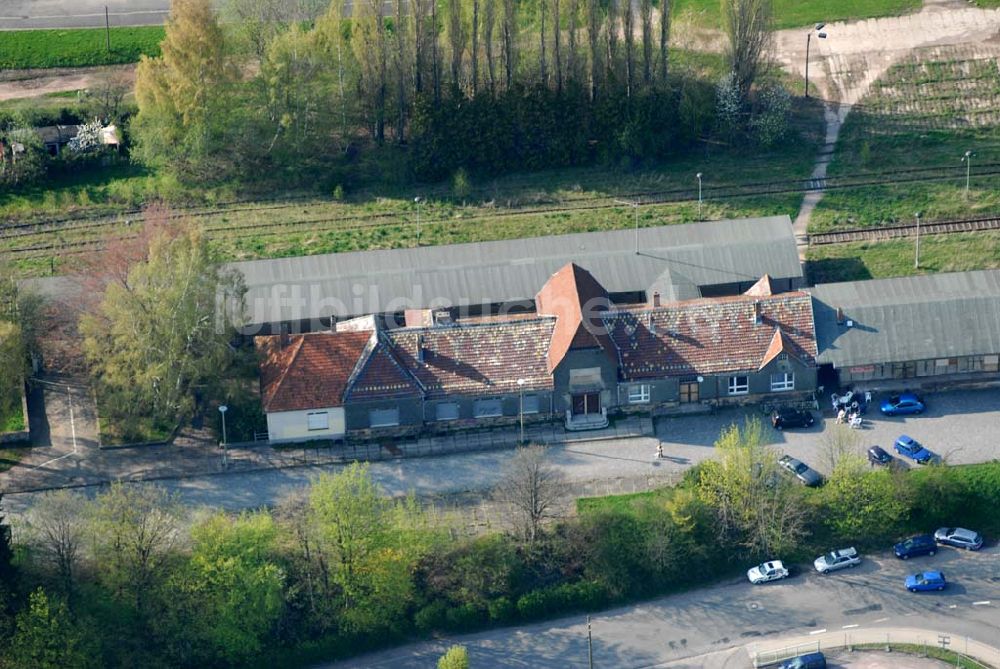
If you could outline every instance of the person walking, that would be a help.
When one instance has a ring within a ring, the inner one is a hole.
[[[658,443],[657,447],[656,458],[661,460],[664,456],[662,443]]]

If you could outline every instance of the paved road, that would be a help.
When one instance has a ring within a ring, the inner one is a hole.
[[[666,459],[655,461],[656,437],[578,443],[549,448],[549,459],[577,489],[585,488],[595,495],[640,489],[682,472],[691,465],[713,455],[713,445],[723,427],[760,413],[731,409],[704,416],[693,416],[658,420],[657,437],[664,444]],[[876,443],[888,448],[900,433],[907,433],[955,464],[989,461],[1000,456],[995,429],[1000,423],[1000,389],[977,391],[962,391],[926,395],[928,410],[923,416],[892,418],[871,414],[866,429],[851,432],[859,437],[859,450]],[[513,454],[507,449],[450,456],[393,460],[371,464],[372,475],[388,494],[399,495],[412,491],[419,495],[438,495],[488,489],[497,482],[503,465]],[[318,471],[336,471],[342,466],[332,465],[213,475],[195,475],[158,482],[178,494],[191,506],[208,505],[232,510],[274,504],[291,492],[306,485]],[[810,429],[770,433],[774,446],[825,473],[828,469],[824,461],[824,438],[836,428],[830,416]],[[131,451],[87,453],[92,460],[67,459],[52,466],[69,463],[84,470],[100,466],[101,458],[141,458],[144,454]],[[32,494],[7,494],[5,502],[13,512],[23,511],[31,502]],[[176,448],[163,451],[173,458],[198,457]],[[149,473],[157,473],[155,458],[148,463]]]
[[[109,9],[111,26],[153,25],[162,23],[169,11],[170,0],[4,0],[0,5],[0,30],[50,28],[105,27],[105,5]]]
[[[952,646],[960,651],[965,636],[992,644],[1000,633],[1000,579],[996,568],[1000,550],[992,548],[973,554],[947,549],[935,556],[903,562],[889,556],[874,556],[853,570],[825,576],[809,573],[764,586],[753,586],[738,578],[711,587],[598,614],[593,617],[594,666],[621,669],[658,666],[704,668],[749,668],[749,652],[755,644],[773,646],[773,639],[823,630],[854,634],[871,629],[920,628],[952,634]],[[326,666],[345,669],[426,668],[452,643],[467,645],[472,666],[554,668],[587,667],[587,633],[584,615],[566,619],[414,644]],[[905,575],[925,568],[940,568],[953,582],[944,593],[908,593],[900,586]],[[927,641],[934,644],[937,636],[928,633]],[[907,667],[897,660],[892,666]]]

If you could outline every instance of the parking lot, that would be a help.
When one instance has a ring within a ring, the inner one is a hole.
[[[864,416],[864,427],[856,430],[837,425],[827,396],[821,402],[816,424],[809,428],[799,428],[780,431],[768,429],[773,447],[802,461],[825,474],[829,473],[824,456],[825,444],[835,429],[849,430],[858,436],[862,452],[872,445],[879,445],[895,456],[892,446],[898,436],[906,434],[920,442],[929,450],[943,457],[948,464],[967,464],[987,461],[1000,457],[998,433],[1000,429],[1000,389],[922,394],[927,409],[920,415],[891,417],[882,416],[876,405],[887,395],[876,393],[873,398],[873,405]],[[740,423],[750,416],[757,416],[770,425],[762,411],[757,407],[744,409],[724,409],[710,415],[658,419],[656,426],[657,435],[664,445],[664,451],[668,459],[662,466],[685,467],[712,455],[712,445],[722,429],[733,423]],[[915,466],[912,462],[904,458],[905,463]]]

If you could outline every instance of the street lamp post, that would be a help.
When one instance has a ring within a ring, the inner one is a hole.
[[[825,23],[816,23],[814,30],[810,30],[807,34],[807,45],[805,67],[805,97],[809,97],[809,91],[808,87],[809,77],[809,56],[811,37],[813,32],[817,32],[819,38],[823,39],[827,36],[825,32],[820,32],[825,25]]]
[[[523,393],[523,388],[525,384],[525,379],[519,378],[517,382],[519,389],[519,412],[520,434],[519,444],[523,445],[525,441],[524,430]]]
[[[702,217],[702,205],[703,201],[702,196],[702,181],[703,173],[699,171],[696,175],[698,182],[698,217],[700,221]]]
[[[962,161],[966,163],[967,169],[967,173],[965,189],[965,199],[968,200],[969,194],[970,185],[971,167],[971,158],[974,154],[971,150],[967,150],[964,154]]]
[[[919,269],[920,241],[920,223],[921,213],[917,211],[915,215],[916,221],[916,233],[915,256],[915,269]]]
[[[222,440],[223,456],[222,455],[223,466],[226,466],[226,448],[227,444],[226,425],[226,421],[225,419],[228,408],[226,405],[220,405],[218,409],[221,415],[223,436]]]

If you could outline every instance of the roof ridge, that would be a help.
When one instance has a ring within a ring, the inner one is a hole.
[[[530,318],[473,322],[459,321],[449,325],[419,326],[396,328],[389,330],[388,333],[404,332],[409,333],[435,332],[442,331],[452,331],[462,329],[468,329],[493,326],[499,327],[506,326],[515,326],[525,324],[539,324],[548,321],[556,320],[556,316],[548,314],[540,314],[535,317]]]
[[[370,361],[377,346],[378,329],[370,331],[369,338],[361,354],[358,358],[345,386],[343,393],[343,400],[347,399],[353,389],[354,385]]]

